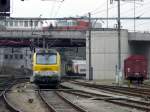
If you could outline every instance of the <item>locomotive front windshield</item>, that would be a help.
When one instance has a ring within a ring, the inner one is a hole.
[[[57,61],[56,54],[44,53],[38,53],[36,56],[36,64],[44,64],[42,65],[47,64],[45,65],[52,64],[56,64]]]

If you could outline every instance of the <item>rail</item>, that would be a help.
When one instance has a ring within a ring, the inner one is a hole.
[[[78,91],[62,91],[69,94],[71,94],[76,95],[82,97],[90,98],[92,100],[101,100],[106,101],[106,102],[115,104],[127,107],[139,109],[145,111],[150,111],[150,107],[148,106],[150,106],[150,102],[140,101],[128,99],[127,98],[115,97],[104,96],[96,94],[96,95],[90,92]]]
[[[66,98],[64,97],[60,94],[56,92],[52,91],[48,91],[47,95],[48,94],[52,96],[48,98],[51,98],[51,102],[46,99],[44,93],[42,93],[39,89],[39,94],[41,98],[50,109],[52,112],[65,112],[69,110],[72,112],[88,112],[88,111],[84,109],[73,103]]]

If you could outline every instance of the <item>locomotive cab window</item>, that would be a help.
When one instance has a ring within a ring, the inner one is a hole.
[[[53,54],[45,53],[47,54],[43,53],[38,53],[36,57],[36,63],[39,64],[56,64],[57,62],[57,60],[56,55],[58,54]]]

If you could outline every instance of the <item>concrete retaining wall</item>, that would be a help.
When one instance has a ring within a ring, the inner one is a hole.
[[[92,54],[91,57],[91,61],[93,69],[93,78],[94,80],[105,79],[115,79],[116,70],[116,66],[118,63],[118,40],[117,31],[92,31],[91,42],[91,50]],[[124,31],[121,31],[121,55],[122,71],[123,69],[123,60],[127,57],[129,53],[128,37],[128,33],[126,30],[122,30]],[[88,47],[88,39],[85,41],[87,42],[86,47],[86,51],[87,65],[87,69],[88,67],[89,63],[89,59],[88,52],[89,54]],[[87,70],[87,74],[86,79],[89,79],[89,71]],[[87,36],[88,38],[88,35]]]

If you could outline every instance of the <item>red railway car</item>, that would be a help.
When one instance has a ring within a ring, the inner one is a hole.
[[[64,30],[87,30],[89,25],[89,22],[88,22],[84,20],[80,20],[76,19],[78,20],[62,20],[57,22],[57,29]]]
[[[124,65],[124,71],[125,79],[130,80],[132,82],[133,80],[137,80],[138,82],[142,83],[144,79],[147,79],[147,70],[148,66],[147,59],[146,60],[145,56],[141,55],[133,55],[129,57],[126,59],[125,58]]]

